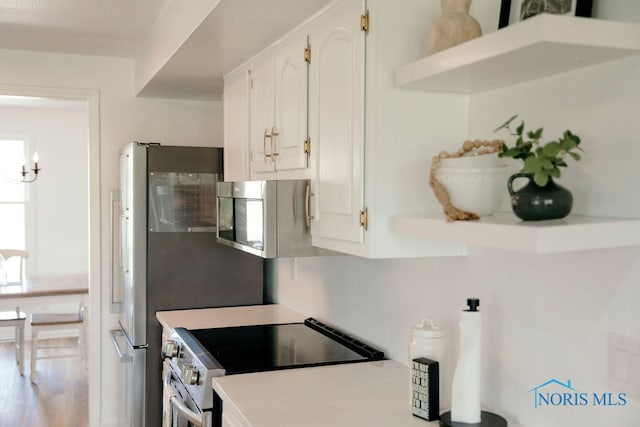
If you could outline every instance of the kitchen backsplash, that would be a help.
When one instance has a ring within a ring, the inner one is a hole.
[[[389,357],[406,364],[411,327],[423,318],[430,317],[443,325],[449,335],[450,353],[454,361],[457,353],[457,318],[468,296],[480,297],[483,316],[483,403],[527,427],[592,426],[609,425],[614,418],[617,425],[632,427],[640,418],[640,402],[629,398],[625,407],[598,408],[591,405],[580,407],[534,407],[534,395],[528,391],[552,379],[570,381],[575,389],[584,392],[604,393],[610,391],[607,386],[607,338],[609,332],[640,339],[640,315],[633,301],[640,301],[640,254],[637,249],[615,249],[556,255],[524,255],[492,250],[476,249],[466,258],[386,260],[368,260],[350,256],[297,259],[297,280],[290,279],[290,259],[279,259],[277,300],[301,312],[330,322],[367,341],[383,348]]]

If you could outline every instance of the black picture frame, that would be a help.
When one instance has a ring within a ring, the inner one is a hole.
[[[498,29],[503,28],[516,22],[510,22],[511,11],[513,7],[517,7],[519,11],[524,1],[539,1],[544,2],[548,0],[501,0],[501,3]],[[585,17],[591,17],[592,14],[593,0],[572,0],[575,4],[575,8],[573,14],[574,16]],[[521,20],[518,16],[517,21]]]

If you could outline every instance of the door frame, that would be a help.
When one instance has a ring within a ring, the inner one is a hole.
[[[101,347],[101,245],[100,158],[99,107],[99,90],[4,85],[0,85],[0,95],[26,96],[48,98],[82,100],[87,101],[88,113],[88,191],[89,228],[88,232],[89,270],[88,278],[89,282],[88,339],[88,383],[89,426],[100,426],[100,415],[101,365],[100,361]]]

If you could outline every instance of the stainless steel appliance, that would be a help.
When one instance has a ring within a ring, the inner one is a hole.
[[[169,388],[171,396],[166,413],[172,413],[175,425],[218,427],[222,425],[222,402],[213,390],[211,384],[212,377],[217,376],[345,363],[352,363],[384,359],[384,353],[310,317],[302,323],[272,324],[193,330],[176,328],[169,340],[165,341],[162,354],[166,361],[165,387]]]
[[[297,257],[327,255],[336,253],[312,246],[310,230],[310,200],[311,194],[309,180],[273,180],[268,181],[218,182],[217,187],[218,230],[217,237],[219,242],[264,258]]]
[[[178,147],[133,143],[123,148],[120,157],[121,178],[120,229],[121,248],[119,261],[122,273],[122,312],[118,330],[112,331],[114,343],[126,370],[125,389],[122,393],[126,406],[121,426],[160,426],[162,413],[162,367],[159,355],[162,339],[162,329],[155,317],[156,311],[165,310],[262,304],[266,266],[264,259],[236,251],[217,243],[214,231],[217,225],[215,187],[222,174],[222,148]]]

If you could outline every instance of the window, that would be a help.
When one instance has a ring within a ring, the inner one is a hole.
[[[25,250],[26,236],[25,230],[26,204],[26,185],[18,182],[20,178],[19,169],[25,158],[25,141],[18,139],[0,139],[0,248]],[[19,260],[14,258],[7,267],[8,271],[17,275],[18,267],[14,262],[18,264]],[[20,278],[9,275],[7,281],[16,281]]]

